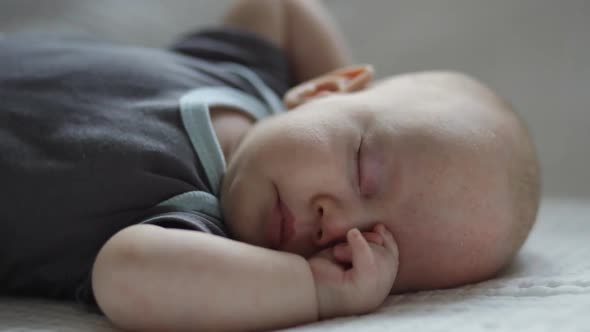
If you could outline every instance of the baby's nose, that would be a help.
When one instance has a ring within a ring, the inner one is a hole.
[[[318,247],[327,247],[333,244],[345,241],[346,235],[348,228],[340,228],[336,229],[333,227],[319,227],[315,235],[314,241]]]
[[[346,232],[354,226],[346,212],[338,205],[333,202],[329,199],[318,199],[315,203],[315,210],[317,218],[317,227],[313,235],[314,243],[319,246],[324,247],[340,241],[344,241],[346,237]]]

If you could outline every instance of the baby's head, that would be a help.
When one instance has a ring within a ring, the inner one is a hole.
[[[396,76],[371,85],[372,72],[370,67],[358,67],[335,72],[290,91],[285,102],[292,108],[289,112],[259,122],[246,134],[230,161],[223,181],[221,197],[222,207],[228,226],[236,239],[256,245],[292,252],[307,256],[343,240],[348,229],[370,230],[377,223],[384,223],[393,234],[399,246],[400,263],[394,291],[450,287],[491,277],[511,260],[526,238],[535,220],[539,201],[539,169],[534,149],[524,125],[510,107],[483,85],[461,74],[446,72],[427,72]]]

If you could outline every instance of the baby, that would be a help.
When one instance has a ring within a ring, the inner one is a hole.
[[[352,65],[333,22],[320,4],[311,0],[238,0],[224,17],[225,28],[186,38],[168,52],[108,45],[50,44],[37,40],[32,51],[27,44],[8,38],[0,49],[0,63],[7,67],[0,76],[0,133],[4,138],[1,182],[8,183],[0,196],[5,203],[0,212],[3,224],[0,269],[0,293],[69,298],[96,305],[114,324],[124,329],[147,331],[205,331],[260,330],[287,327],[337,316],[361,314],[375,310],[389,294],[463,285],[491,278],[509,263],[524,242],[536,218],[539,201],[539,171],[535,151],[524,124],[507,103],[482,84],[462,74],[442,71],[405,74],[374,82],[371,65]],[[282,106],[277,95],[284,95]]]

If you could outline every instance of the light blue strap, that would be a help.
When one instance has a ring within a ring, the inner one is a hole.
[[[181,111],[184,105],[200,104],[204,104],[210,106],[222,106],[234,108],[244,111],[258,120],[273,114],[266,105],[257,99],[241,91],[227,87],[204,87],[192,90],[181,97],[180,103]],[[210,118],[208,111],[205,115]]]
[[[242,65],[234,63],[227,63],[223,66],[235,74],[241,77],[250,83],[257,91],[260,96],[266,103],[268,105],[269,115],[280,113],[286,111],[281,100],[272,89],[267,86],[258,75],[246,67]]]
[[[222,218],[217,197],[209,193],[202,191],[191,191],[177,195],[158,204],[160,206],[172,206],[180,209],[191,210],[195,210],[219,219],[220,221]]]
[[[180,111],[183,124],[195,151],[203,166],[205,173],[212,188],[213,194],[218,195],[221,177],[225,169],[225,162],[219,142],[216,138],[212,123],[209,114],[209,110],[206,104],[191,102],[190,98],[182,97],[180,103]]]
[[[173,206],[181,209],[196,210],[222,220],[218,197],[220,193],[221,180],[224,172],[226,164],[221,147],[214,130],[210,115],[209,106],[223,106],[243,110],[258,120],[271,115],[284,111],[281,100],[277,96],[256,74],[247,68],[236,64],[223,65],[233,73],[249,82],[257,91],[264,103],[253,97],[241,91],[227,87],[205,87],[192,90],[180,98],[180,113],[183,124],[193,147],[202,164],[207,178],[212,188],[213,194],[202,191],[191,191],[177,195],[158,204],[159,205]]]

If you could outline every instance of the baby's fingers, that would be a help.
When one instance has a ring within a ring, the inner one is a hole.
[[[378,245],[382,246],[384,245],[384,241],[383,240],[382,235],[376,232],[363,232],[362,234],[367,241],[371,243],[374,243]]]
[[[333,252],[334,256],[339,262],[346,263],[352,263],[352,249],[348,243],[341,243],[334,246]],[[381,235],[375,232],[362,232],[362,235],[368,243],[372,243],[376,244],[380,246],[384,246],[384,241]]]
[[[337,260],[342,263],[348,263],[348,264],[352,263],[352,250],[349,244],[347,243],[341,243],[336,245],[335,245],[333,249],[333,254],[336,259]]]
[[[353,274],[355,278],[359,278],[362,274],[369,273],[375,270],[375,258],[373,254],[372,250],[368,243],[362,235],[358,229],[353,229],[347,232],[347,241],[351,248],[352,252],[352,256]]]
[[[383,240],[383,245],[387,250],[393,254],[396,260],[397,260],[399,255],[397,243],[394,238],[391,232],[382,224],[379,224],[374,227],[374,231],[378,233]]]

